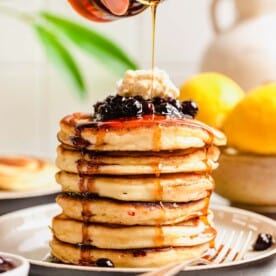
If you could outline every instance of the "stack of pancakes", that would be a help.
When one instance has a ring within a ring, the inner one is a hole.
[[[180,261],[200,256],[212,245],[216,235],[208,211],[209,200],[214,184],[210,172],[217,167],[219,152],[217,146],[226,144],[225,138],[223,134],[193,119],[183,118],[179,119],[162,116],[145,116],[141,118],[98,122],[94,121],[90,114],[76,113],[61,120],[58,137],[61,144],[57,150],[57,165],[60,170],[56,177],[64,192],[57,197],[57,203],[62,207],[62,213],[53,219],[52,228],[54,237],[50,244],[53,256],[65,263],[93,265],[101,258],[106,258],[112,261],[116,267],[150,267],[159,266],[174,261]]]

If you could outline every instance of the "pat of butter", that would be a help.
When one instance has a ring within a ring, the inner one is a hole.
[[[157,69],[151,70],[135,70],[137,71],[129,70],[125,72],[124,78],[120,80],[117,84],[117,93],[122,96],[141,96],[145,99],[156,97],[164,97],[164,98],[168,97],[177,98],[179,95],[179,89],[173,84],[168,75],[165,71],[160,70],[156,68]]]

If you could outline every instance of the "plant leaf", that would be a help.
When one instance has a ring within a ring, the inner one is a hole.
[[[41,43],[44,48],[45,52],[49,59],[56,67],[62,74],[67,82],[71,84],[72,88],[83,98],[87,97],[87,92],[84,81],[82,77],[81,73],[74,59],[67,49],[63,45],[59,40],[56,35],[43,26],[38,24],[33,24],[38,37]]]
[[[116,73],[120,74],[124,73],[128,69],[137,69],[137,65],[135,63],[119,46],[109,39],[97,32],[93,30],[62,17],[57,16],[53,14],[46,12],[42,12],[39,14],[57,30],[60,34],[65,36],[77,47],[98,60]]]

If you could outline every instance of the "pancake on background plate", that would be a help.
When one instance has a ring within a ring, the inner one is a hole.
[[[39,158],[29,156],[21,155],[7,155],[5,156],[0,156],[0,190],[9,191],[28,191],[35,190],[49,186],[56,185],[54,175],[57,169],[54,165],[47,161]]]

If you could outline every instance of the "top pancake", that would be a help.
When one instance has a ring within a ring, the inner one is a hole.
[[[198,148],[213,144],[218,146],[227,144],[224,134],[194,119],[182,118],[168,118],[164,116],[145,116],[141,118],[136,118],[132,119],[101,122],[96,122],[90,114],[86,113],[74,113],[63,118],[60,123],[60,130],[58,134],[58,138],[61,143],[78,148],[84,148],[89,150],[112,151],[150,151],[171,150],[193,148]]]

